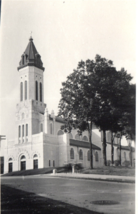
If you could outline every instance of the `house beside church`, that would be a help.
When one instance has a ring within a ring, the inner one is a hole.
[[[1,140],[1,146],[0,150],[1,154],[1,173],[24,170],[48,167],[55,167],[62,166],[69,163],[81,163],[85,167],[90,167],[90,153],[89,149],[88,134],[86,130],[80,137],[75,129],[70,133],[64,133],[61,129],[61,125],[63,125],[64,121],[62,118],[55,116],[54,112],[49,114],[47,106],[44,102],[44,69],[43,64],[40,56],[36,48],[31,37],[27,46],[23,54],[22,54],[18,69],[19,81],[20,98],[18,103],[16,106],[16,125],[15,123],[16,135],[14,141]],[[102,167],[103,165],[102,145],[101,138],[93,132],[92,136],[93,148],[93,167]],[[122,152],[123,160],[129,160],[129,147],[126,147]],[[111,147],[110,143],[107,143],[107,160],[111,159],[110,150],[111,152]],[[114,147],[115,152],[114,159],[118,159],[118,147],[117,143]],[[134,151],[132,151],[133,155],[134,158]]]

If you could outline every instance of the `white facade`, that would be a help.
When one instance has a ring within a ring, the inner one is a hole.
[[[14,171],[26,170],[35,168],[54,167],[62,166],[69,163],[81,163],[85,167],[89,167],[90,163],[89,150],[88,133],[84,132],[80,137],[74,129],[71,134],[66,134],[61,131],[61,125],[63,125],[64,121],[63,119],[55,116],[53,111],[50,116],[49,112],[44,101],[44,87],[43,76],[44,70],[41,58],[36,49],[31,38],[29,43],[24,53],[20,62],[19,71],[19,85],[20,95],[19,102],[16,107],[15,139],[11,141],[1,141],[1,159],[2,173],[6,173]],[[103,166],[102,144],[101,139],[98,135],[94,134],[92,139],[93,145],[93,167],[99,167]],[[107,147],[107,160],[110,158],[108,146]]]

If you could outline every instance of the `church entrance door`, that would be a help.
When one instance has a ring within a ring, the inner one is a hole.
[[[13,171],[12,168],[13,170],[13,163],[9,163],[9,167],[8,171],[9,173]]]
[[[26,161],[21,161],[21,170],[26,170]]]
[[[36,160],[33,160],[34,169],[38,169],[38,159],[34,159]]]
[[[26,170],[26,157],[23,155],[22,154],[20,161],[20,170]]]

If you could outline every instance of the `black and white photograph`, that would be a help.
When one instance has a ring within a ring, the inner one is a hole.
[[[137,214],[136,195],[136,117],[136,47],[137,43],[136,34],[136,18],[137,4],[136,0],[5,0],[1,0],[0,5],[0,136],[1,202],[0,210],[2,214],[123,214]]]

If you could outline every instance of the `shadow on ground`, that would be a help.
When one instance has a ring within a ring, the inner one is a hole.
[[[20,190],[4,185],[2,185],[1,188],[1,213],[7,214],[25,214],[37,214],[35,213],[44,214],[83,214],[101,214],[98,212],[92,211],[82,208],[65,203],[47,198],[39,196],[35,195],[37,194],[27,192]]]

